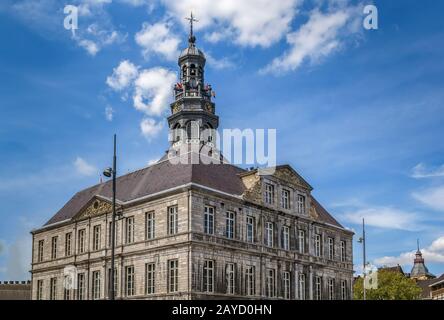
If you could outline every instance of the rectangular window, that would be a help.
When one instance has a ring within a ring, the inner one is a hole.
[[[297,198],[297,212],[300,214],[304,214],[305,212],[305,196],[301,195],[298,195]]]
[[[100,299],[101,295],[101,280],[100,271],[93,271],[92,274],[92,298],[95,300]]]
[[[290,248],[290,230],[288,226],[283,226],[282,229],[282,249],[287,250],[291,249]]]
[[[298,277],[298,287],[299,299],[301,300],[305,300],[306,298],[306,287],[305,274],[301,273]]]
[[[57,300],[57,278],[51,278],[50,281],[50,294],[49,296],[50,300]]]
[[[273,247],[273,238],[274,234],[273,227],[273,223],[271,222],[266,222],[265,229],[265,242],[266,246],[271,247]]]
[[[328,279],[328,299],[330,300],[334,300],[335,298],[335,284],[334,279]]]
[[[108,246],[111,247],[112,245],[112,221],[109,222],[108,233]],[[117,229],[118,225],[116,220],[115,222],[115,246],[117,243],[117,237],[118,233]]]
[[[316,276],[315,279],[315,300],[322,300],[322,278],[318,276]]]
[[[70,256],[72,253],[72,244],[71,246],[72,240],[72,232],[68,232],[70,233],[66,233],[65,238],[65,256]]]
[[[209,234],[214,234],[214,207],[209,206],[205,206],[204,213],[204,233]]]
[[[267,269],[266,274],[266,296],[269,297],[275,297],[276,280],[275,279],[275,270],[273,269]]]
[[[134,216],[132,216],[126,218],[126,243],[129,244],[133,243],[134,241]]]
[[[214,262],[211,260],[206,260],[204,261],[203,272],[203,291],[205,292],[209,292],[209,293],[213,292],[214,284]]]
[[[246,266],[245,271],[246,290],[246,294],[249,296],[254,296],[255,294],[255,267],[253,266]]]
[[[290,283],[291,285],[290,276],[290,272],[283,272],[283,285],[284,293],[283,291],[284,296],[284,300],[285,299],[289,300],[291,297],[291,290]]]
[[[227,294],[234,294],[235,292],[235,264],[233,263],[228,263],[226,266],[226,274],[227,290]]]
[[[118,273],[117,268],[114,268],[114,280],[113,278],[114,284],[114,294],[115,298],[117,296],[118,286]],[[108,297],[111,297],[111,290],[112,286],[111,281],[111,268],[109,268],[108,271]]]
[[[303,254],[305,253],[305,231],[303,230],[298,230],[298,251]]]
[[[265,203],[270,205],[274,203],[274,185],[267,183],[265,185]]]
[[[85,229],[82,229],[78,231],[78,252],[80,253],[84,253],[85,251]]]
[[[43,261],[44,253],[44,240],[39,240],[38,245],[38,262],[42,262]]]
[[[145,294],[154,294],[155,292],[155,264],[153,263],[148,263],[146,264],[145,265]]]
[[[125,269],[125,292],[126,296],[131,296],[135,295],[135,281],[134,266],[127,266]]]
[[[168,292],[177,292],[178,290],[178,260],[169,260],[168,263]]]
[[[177,206],[173,206],[168,208],[168,234],[172,235],[177,233],[178,231],[178,208]]]
[[[51,259],[56,259],[57,257],[57,242],[58,238],[59,237],[55,236],[53,238],[52,236],[51,247]]]
[[[247,242],[253,243],[254,241],[254,230],[255,218],[250,216],[247,216],[246,219],[246,232]]]
[[[79,273],[77,276],[77,299],[80,300],[84,300],[85,288],[85,274],[83,273]]]
[[[346,260],[346,243],[345,241],[341,241],[340,244],[340,256],[341,262],[345,262]]]
[[[226,237],[230,239],[234,239],[235,235],[235,213],[230,211],[227,211],[226,214]]]
[[[43,298],[43,280],[37,280],[36,298],[36,300],[42,300]]]
[[[100,250],[101,246],[101,225],[97,225],[93,227],[93,250]]]
[[[320,257],[321,257],[322,253],[322,249],[321,236],[320,234],[316,234],[315,237],[315,256]]]
[[[290,201],[289,203],[290,195],[290,191],[285,189],[282,189],[281,198],[281,205],[283,209],[290,209]]]
[[[330,260],[334,260],[334,253],[335,255],[334,248],[334,239],[330,237],[328,239],[328,256]]]
[[[65,276],[64,279],[64,300],[71,300],[71,289],[70,291],[68,284],[69,286],[70,276]]]
[[[154,211],[150,211],[152,212],[147,212],[145,215],[145,238],[146,240],[150,240],[155,238],[155,215]]]
[[[347,300],[347,282],[346,280],[342,280],[341,283],[341,299],[343,300]]]

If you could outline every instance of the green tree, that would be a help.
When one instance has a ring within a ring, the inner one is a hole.
[[[366,299],[371,300],[415,300],[419,299],[422,291],[422,289],[416,285],[416,282],[412,279],[408,278],[401,273],[387,270],[380,270],[378,273],[378,285],[377,289],[366,289]],[[360,278],[355,281],[354,288],[354,300],[363,300],[363,278]]]

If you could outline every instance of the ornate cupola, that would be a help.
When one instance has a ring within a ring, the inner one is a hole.
[[[425,264],[425,261],[420,250],[419,243],[419,239],[417,242],[417,251],[415,255],[414,264],[410,274],[410,278],[417,280],[424,280],[431,279],[435,278],[435,276],[429,272],[429,271]]]
[[[184,144],[214,147],[215,141],[215,131],[218,127],[219,123],[219,118],[215,113],[215,105],[212,101],[214,94],[211,85],[205,83],[205,67],[206,59],[204,53],[196,47],[196,38],[193,32],[193,23],[197,21],[191,13],[191,17],[186,19],[190,21],[190,32],[188,40],[188,47],[182,51],[177,62],[180,68],[180,81],[174,87],[174,102],[170,105],[171,109],[171,114],[168,118],[168,122],[170,131],[170,147],[176,148]]]

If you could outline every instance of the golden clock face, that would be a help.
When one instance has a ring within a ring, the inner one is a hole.
[[[179,112],[181,108],[180,107],[178,104],[175,104],[172,109],[173,113],[175,113]]]
[[[212,105],[208,103],[206,105],[206,109],[208,112],[212,112]]]

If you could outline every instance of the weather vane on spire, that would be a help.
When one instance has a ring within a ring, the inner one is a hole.
[[[189,18],[184,18],[190,22],[190,31],[189,40],[190,44],[194,44],[196,39],[193,33],[193,24],[194,22],[198,22],[198,20],[194,18],[192,11]]]

